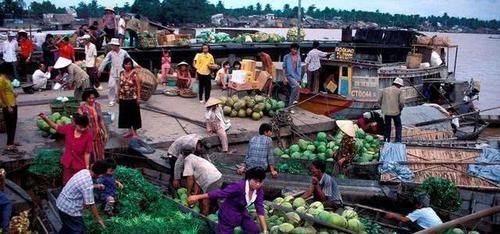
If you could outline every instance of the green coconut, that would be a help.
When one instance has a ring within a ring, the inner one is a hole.
[[[238,112],[238,117],[243,118],[247,117],[246,116],[246,110],[242,109],[241,108]]]
[[[223,109],[224,114],[226,115],[230,115],[232,110],[233,109],[229,106],[224,106]]]
[[[238,111],[237,111],[233,109],[230,114],[230,117],[237,117],[238,115]]]
[[[255,120],[259,120],[264,116],[262,115],[261,114],[257,112],[253,112],[252,115],[252,119]]]
[[[246,114],[247,116],[251,116],[253,112],[251,108],[247,108],[246,110]]]

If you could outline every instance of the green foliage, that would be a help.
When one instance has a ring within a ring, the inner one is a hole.
[[[418,187],[416,194],[427,193],[430,197],[431,205],[436,207],[442,209],[450,211],[456,211],[460,207],[461,203],[461,199],[459,191],[455,184],[451,181],[443,178],[430,177],[425,179],[421,186]]]
[[[82,18],[97,17],[102,17],[102,16],[104,12],[104,7],[100,5],[97,4],[97,0],[93,0],[89,3],[81,2],[75,7],[78,17]]]
[[[39,17],[43,17],[43,14],[50,13],[64,13],[66,12],[64,8],[59,8],[48,0],[44,0],[44,1],[40,3],[35,1],[31,2],[30,6],[31,14],[35,15]]]
[[[63,152],[62,149],[40,149],[37,154],[33,160],[31,165],[28,169],[29,172],[34,174],[38,176],[42,176],[48,178],[56,178],[60,176],[62,172],[62,169],[60,164],[60,160]]]
[[[124,189],[118,191],[118,205],[117,209],[119,212],[115,217],[105,219],[107,229],[101,229],[88,210],[84,217],[88,233],[155,233],[177,233],[181,234],[202,233],[207,230],[207,226],[203,221],[181,211],[178,206],[174,201],[166,199],[157,187],[147,181],[138,170],[128,168],[119,166],[115,171],[116,179],[122,182]]]

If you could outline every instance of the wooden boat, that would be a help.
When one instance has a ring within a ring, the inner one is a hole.
[[[352,104],[352,99],[338,95],[332,94],[321,93],[315,94],[308,91],[310,90],[301,89],[301,91],[298,106],[301,108],[316,114],[330,116],[335,113],[350,107]]]

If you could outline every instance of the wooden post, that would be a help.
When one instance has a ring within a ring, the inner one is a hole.
[[[455,227],[455,226],[459,225],[475,220],[479,219],[483,217],[490,216],[500,212],[500,204],[499,206],[495,206],[466,216],[449,221],[435,227],[434,227],[424,230],[418,232],[415,234],[424,234],[437,233],[446,229]]]

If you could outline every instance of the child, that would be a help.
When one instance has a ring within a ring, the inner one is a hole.
[[[117,166],[114,160],[110,159],[106,159],[106,162],[111,165],[112,165],[105,174],[100,176],[96,181],[98,185],[102,185],[100,190],[97,190],[97,194],[98,198],[104,206],[104,210],[109,216],[113,215],[116,193],[117,186],[119,189],[123,189],[123,185],[117,180],[115,178],[113,174]]]
[[[177,65],[178,69],[177,74],[177,81],[176,83],[178,88],[181,89],[190,89],[191,87],[191,75],[188,68],[188,63],[184,62],[182,62]]]
[[[166,84],[167,80],[167,74],[170,74],[171,64],[171,59],[170,52],[169,50],[165,50],[163,51],[161,71],[162,81],[163,84]]]
[[[227,137],[226,130],[230,128],[231,124],[230,124],[229,120],[225,120],[223,112],[220,106],[220,100],[215,98],[210,98],[207,102],[205,106],[207,110],[205,117],[206,117],[206,125],[207,131],[209,135],[213,134],[217,134],[220,140],[222,146],[222,150],[224,153],[228,153],[228,141]]]
[[[223,90],[224,90],[227,88],[227,84],[229,80],[230,74],[230,63],[227,61],[225,61],[222,66],[222,68],[218,71],[215,79],[218,85],[220,85]]]
[[[237,70],[241,70],[241,63],[239,61],[235,61],[233,64],[231,72],[232,74],[232,71]]]

